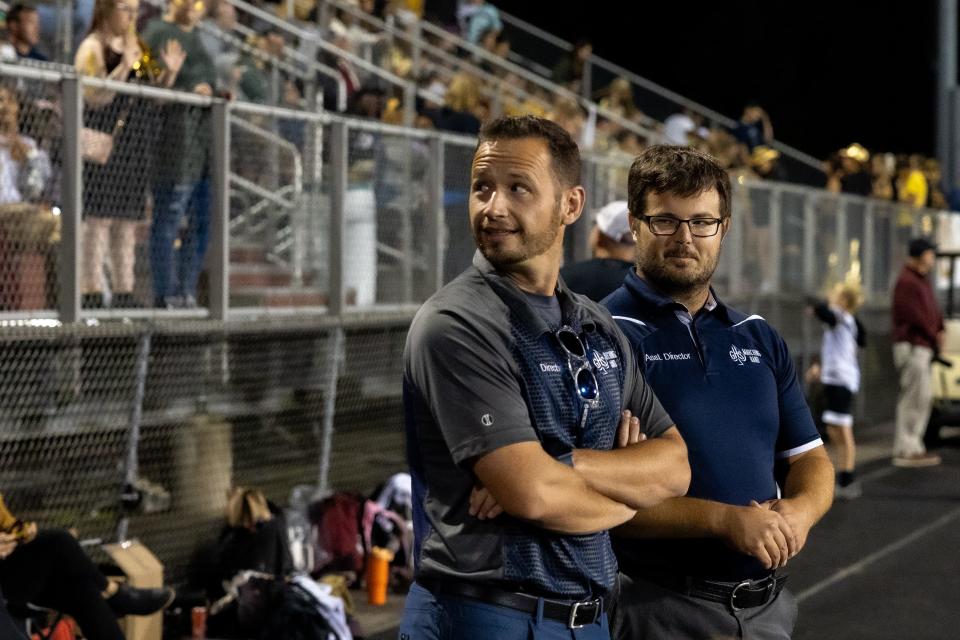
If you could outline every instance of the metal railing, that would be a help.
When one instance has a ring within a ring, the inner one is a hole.
[[[591,99],[577,94],[523,67],[489,52],[481,47],[426,21],[420,21],[415,24],[415,41],[423,41],[426,35],[466,53],[479,62],[470,64],[471,72],[481,77],[489,74],[481,67],[481,63],[504,74],[510,74],[544,91],[553,98],[561,98],[572,100],[586,111],[589,124],[588,128],[594,128],[598,117],[605,118],[618,126],[652,142],[658,142],[661,138],[650,120],[639,124],[600,106]],[[329,7],[345,12],[369,25],[393,35],[399,35],[399,29],[393,25],[385,23],[340,0],[324,0],[320,7]],[[419,44],[420,55],[429,51],[429,43]],[[241,0],[228,0],[236,6]]]
[[[626,78],[634,88],[642,91],[641,108],[660,122],[673,113],[686,109],[701,116],[707,121],[726,128],[733,128],[738,124],[735,120],[601,57],[591,53],[584,75],[586,80],[581,87],[584,97],[593,97],[616,77]],[[548,76],[556,63],[573,52],[573,44],[519,18],[501,10],[500,17],[511,33],[514,48],[524,48],[526,54],[516,53],[518,64],[523,64]],[[807,175],[823,176],[823,161],[774,139],[770,145],[795,164],[804,168]]]

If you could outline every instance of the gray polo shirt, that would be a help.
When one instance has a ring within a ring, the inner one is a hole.
[[[563,322],[586,341],[588,361],[599,383],[600,405],[591,408],[578,396],[567,359],[555,332],[509,279],[502,276],[477,252],[474,265],[424,303],[411,325],[404,354],[404,398],[408,454],[414,489],[415,556],[418,576],[459,578],[552,597],[576,599],[608,593],[617,572],[608,532],[575,536],[549,531],[505,514],[489,522],[469,516],[469,494],[476,481],[471,470],[473,460],[496,449],[519,442],[539,441],[549,455],[568,463],[573,448],[612,449],[621,412],[626,407],[640,418],[643,431],[654,438],[673,424],[640,374],[631,349],[607,311],[586,298],[568,291],[561,279],[557,289]]]

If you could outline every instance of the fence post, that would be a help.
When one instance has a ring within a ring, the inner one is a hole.
[[[817,287],[816,280],[816,244],[817,224],[814,195],[810,192],[806,192],[804,202],[803,260],[803,284],[806,295],[813,294]]]
[[[219,100],[212,104],[213,147],[211,155],[211,184],[212,188],[210,241],[208,246],[209,304],[210,318],[217,320],[226,320],[229,306],[229,181],[231,148],[230,127],[230,108],[227,101]]]
[[[864,214],[864,235],[860,251],[862,290],[866,297],[869,298],[874,290],[874,259],[876,239],[876,232],[874,225],[877,218],[875,214],[875,205],[872,200],[868,200]]]
[[[836,243],[835,250],[837,258],[837,282],[842,282],[849,267],[850,260],[847,233],[847,209],[850,204],[850,199],[843,198],[837,212],[836,229]]]
[[[330,154],[331,186],[331,206],[329,232],[329,291],[328,314],[333,315],[341,315],[344,304],[344,211],[348,179],[348,131],[346,123],[341,120],[335,120],[331,127]]]
[[[773,293],[782,291],[781,272],[782,254],[781,250],[782,228],[782,199],[783,193],[779,188],[773,187],[770,192],[770,234],[769,238],[770,248],[770,279]]]
[[[80,268],[82,221],[82,164],[80,134],[83,124],[83,101],[81,81],[77,76],[63,78],[63,174],[61,228],[61,236],[58,271],[58,283],[59,293],[57,302],[60,321],[65,324],[78,322],[80,318]]]
[[[597,161],[592,157],[584,158],[582,183],[587,191],[582,214],[578,223],[569,228],[571,235],[570,250],[568,255],[572,262],[578,262],[590,259],[589,237],[592,225],[592,217],[597,208],[603,204],[598,195],[598,176],[599,170]]]
[[[416,121],[416,102],[417,88],[416,83],[411,81],[405,85],[403,90],[404,98],[403,126],[410,128],[414,126]]]
[[[427,264],[428,268],[426,281],[430,295],[443,285],[444,241],[444,205],[443,207],[445,149],[443,139],[439,136],[434,136],[429,139],[429,153],[431,160],[427,176],[427,188],[428,196],[427,209],[428,213],[426,218],[428,242],[426,252]]]

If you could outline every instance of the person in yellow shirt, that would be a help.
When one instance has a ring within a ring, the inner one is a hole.
[[[898,188],[898,196],[899,200],[918,208],[926,206],[928,198],[928,182],[921,169],[921,158],[917,155],[911,155],[908,160],[907,165],[901,170]]]

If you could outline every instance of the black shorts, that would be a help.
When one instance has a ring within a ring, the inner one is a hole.
[[[845,426],[849,427],[853,425],[852,407],[853,403],[854,393],[844,386],[824,384],[823,387],[825,402],[824,411],[822,415],[823,422],[828,425]]]

